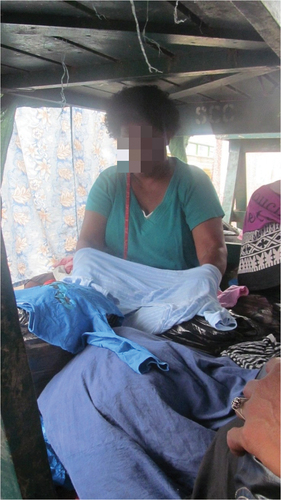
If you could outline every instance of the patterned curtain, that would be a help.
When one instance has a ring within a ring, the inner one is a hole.
[[[2,188],[2,228],[13,284],[51,270],[57,261],[74,253],[84,214],[87,195],[94,181],[102,170],[116,163],[116,143],[109,136],[104,123],[104,113],[74,107],[61,109],[55,108],[31,108],[23,107],[16,110],[13,132],[6,159]]]

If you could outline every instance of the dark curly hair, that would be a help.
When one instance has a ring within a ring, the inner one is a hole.
[[[107,106],[106,113],[106,125],[111,136],[116,139],[120,136],[121,131],[121,127],[130,123],[144,120],[160,131],[168,134],[173,138],[179,126],[179,113],[173,101],[169,98],[168,94],[154,85],[143,85],[126,88],[115,94],[111,98]]]

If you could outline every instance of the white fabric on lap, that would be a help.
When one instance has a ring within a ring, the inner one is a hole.
[[[122,313],[126,316],[123,325],[130,326],[153,334],[162,333],[175,325],[192,318],[196,315],[202,316],[215,328],[219,330],[232,330],[237,326],[235,320],[227,310],[220,305],[217,296],[221,273],[215,266],[208,264],[192,269],[179,271],[159,269],[128,261],[91,248],[83,248],[76,252],[74,259],[73,274],[64,279],[65,282],[74,282],[81,285],[92,287],[112,298]]]

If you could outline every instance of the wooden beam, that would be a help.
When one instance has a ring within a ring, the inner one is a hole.
[[[31,93],[20,91],[12,94],[17,98],[17,107],[21,106],[38,107],[46,106],[55,107],[61,107],[61,97],[59,89],[49,89],[47,90],[38,90]],[[75,106],[83,108],[105,111],[107,100],[103,98],[92,96],[88,94],[83,94],[83,86],[80,93],[74,92],[69,89],[64,89],[65,100],[66,98],[65,106]]]
[[[4,34],[8,26],[18,27],[23,35],[28,30],[31,35],[40,34],[48,36],[57,36],[59,32],[64,38],[69,38],[69,28],[74,36],[79,32],[82,36],[87,32],[93,34],[103,33],[109,39],[113,34],[121,40],[124,35],[136,33],[136,27],[134,22],[129,21],[92,18],[87,18],[51,15],[28,14],[22,13],[19,15],[9,13],[5,13],[2,8],[2,29]],[[258,34],[249,34],[235,30],[221,28],[216,30],[204,27],[194,26],[188,26],[188,29],[182,24],[169,23],[171,24],[149,22],[146,32],[146,36],[162,43],[230,48],[249,50],[260,50],[264,49],[266,45]],[[140,21],[140,28],[143,29],[145,23]]]
[[[181,99],[194,94],[199,93],[207,92],[218,88],[222,86],[230,85],[253,78],[257,76],[272,72],[272,69],[268,69],[265,73],[265,69],[253,70],[249,69],[246,75],[243,71],[243,73],[238,73],[230,75],[222,76],[224,75],[219,75],[215,77],[210,77],[209,82],[203,82],[196,84],[194,81],[189,83],[185,86],[180,88],[175,91],[170,93],[170,97],[173,99]]]
[[[274,140],[270,141],[266,139],[267,146],[263,146],[260,141],[251,141],[251,147],[264,148],[268,147],[272,151],[278,151],[280,147],[280,130],[279,103],[278,96],[270,96],[260,101],[254,100],[246,102],[236,102],[208,103],[204,102],[195,104],[185,104],[179,103],[179,108],[181,115],[181,121],[182,125],[177,135],[193,135],[212,134],[219,135],[223,134],[222,138],[228,140],[232,138],[244,138],[243,144],[246,143],[245,135],[253,134],[255,135],[273,134]],[[50,89],[48,90],[40,90],[30,93],[20,92],[16,93],[18,106],[30,106],[34,107],[47,106],[54,106],[58,107],[62,104],[59,89]],[[71,105],[104,111],[106,108],[106,100],[98,97],[93,97],[90,95],[82,94],[83,88],[80,93],[71,91],[71,89],[66,89],[65,94],[67,105]]]
[[[270,12],[269,7],[272,2],[265,2],[248,0],[238,1],[234,0],[230,2],[236,7],[236,9],[244,15],[249,22],[266,43],[276,54],[280,58],[281,53],[280,48],[280,25]],[[268,8],[266,6],[268,4]],[[279,8],[280,10],[280,3]]]
[[[279,59],[274,54],[266,52],[255,53],[242,51],[234,51],[232,55],[229,50],[209,50],[191,49],[185,58],[178,58],[166,60],[163,56],[150,60],[150,64],[158,69],[160,73],[154,73],[154,76],[169,77],[178,76],[182,77],[207,75],[210,74],[215,75],[229,73],[237,73],[257,70],[267,72],[269,68],[274,69],[278,69]],[[144,60],[138,60],[134,61],[128,61],[76,68],[69,68],[69,79],[68,88],[84,85],[90,85],[100,81],[118,81],[126,79],[151,77],[153,74],[149,72],[148,67]],[[2,88],[3,92],[8,92],[20,89],[24,90],[36,89],[61,88],[62,68],[53,68],[46,71],[35,71],[29,74],[15,75],[2,75]]]
[[[279,134],[279,137],[273,138],[265,138],[249,139],[247,138],[242,141],[242,148],[245,153],[256,152],[280,152],[280,142],[281,138]]]
[[[8,442],[6,436],[2,418],[1,419],[1,499],[22,499],[14,466]]]
[[[1,44],[1,48],[12,51],[16,52],[19,54],[20,54],[31,57],[35,59],[39,59],[40,61],[44,61],[48,63],[55,64],[61,66],[61,63],[52,59],[44,57],[40,55],[37,55],[37,54],[25,51],[17,47],[12,47],[5,44]]]
[[[267,44],[261,41],[252,41],[236,39],[222,38],[217,37],[196,36],[189,34],[175,34],[169,33],[161,34],[155,32],[146,34],[153,39],[157,42],[162,44],[177,45],[186,46],[190,45],[192,46],[226,48],[232,49],[247,50],[264,50],[267,46]]]
[[[225,213],[224,220],[229,224],[231,223],[234,203],[234,197],[236,181],[238,172],[239,164],[241,141],[230,141],[229,146],[229,153],[227,169],[226,178],[223,197],[222,206]]]
[[[27,499],[44,498],[49,499],[56,498],[47,456],[45,444],[42,433],[38,408],[32,379],[29,367],[23,339],[19,324],[16,304],[7,263],[5,248],[1,233],[1,328],[1,413],[10,451],[22,498]]]
[[[226,102],[212,103],[200,102],[192,104],[182,104],[178,106],[181,114],[181,127],[177,134],[181,135],[202,135],[206,134],[211,135],[222,135],[235,134],[241,136],[245,134],[269,134],[276,133],[280,134],[280,105],[279,94],[277,91],[274,95],[242,102]]]
[[[280,27],[281,25],[281,6],[280,1],[272,0],[261,0],[262,3],[276,21],[277,22]]]
[[[234,190],[235,208],[232,212],[231,220],[229,222],[230,224],[233,219],[237,222],[237,227],[242,229],[246,210],[247,206],[247,188],[246,165],[246,157],[245,152],[243,148],[243,141],[239,141],[241,149],[240,151],[237,176],[236,177],[236,181],[234,185]]]

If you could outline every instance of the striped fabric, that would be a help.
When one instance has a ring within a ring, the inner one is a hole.
[[[245,342],[230,346],[225,350],[221,352],[220,356],[226,356],[230,357],[233,361],[241,367],[247,369],[257,369],[262,367],[267,361],[273,357],[280,357],[281,355],[280,342],[277,341],[273,334],[269,334],[263,339],[259,341],[255,341]]]
[[[151,334],[160,334],[175,325],[192,318],[197,314],[204,317],[212,327],[223,331],[232,330],[237,326],[235,320],[227,310],[220,305],[217,296],[221,273],[215,266],[208,264],[192,269],[180,271],[159,269],[124,260],[100,251],[90,248],[84,248],[75,253],[73,271],[72,275],[64,278],[65,283],[74,282],[81,285],[93,287],[113,300],[125,317],[123,324]]]

